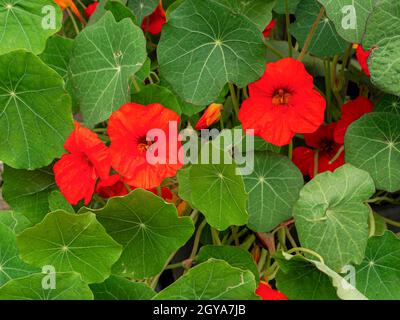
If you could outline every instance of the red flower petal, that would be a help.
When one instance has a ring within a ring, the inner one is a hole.
[[[96,9],[99,3],[99,2],[95,1],[97,2],[94,2],[88,5],[85,10],[85,14],[88,20],[92,16]]]
[[[293,163],[297,166],[304,176],[308,175],[311,169],[312,171],[314,164],[314,156],[315,152],[311,149],[306,147],[298,147],[293,150],[293,155],[292,159]]]
[[[365,74],[369,77],[371,76],[367,62],[370,55],[372,51],[372,49],[368,51],[365,51],[362,46],[363,45],[358,45],[356,51],[356,57],[361,67]]]
[[[276,20],[274,18],[266,27],[263,32],[263,34],[265,38],[269,37],[270,33],[273,28],[275,28],[276,24]]]
[[[334,139],[336,143],[340,144],[344,144],[344,140],[345,134],[349,125],[353,122],[357,120],[362,116],[367,113],[373,111],[374,106],[370,100],[364,97],[360,96],[354,100],[350,101],[342,106],[342,111],[341,120],[337,123],[334,134]]]
[[[166,14],[163,8],[161,1],[160,2],[160,3],[152,14],[144,18],[143,22],[142,23],[142,29],[145,31],[150,33],[154,35],[161,33],[163,27],[166,22]]]
[[[146,189],[154,188],[160,185],[163,179],[174,176],[178,170],[183,166],[179,161],[179,156],[178,152],[181,152],[181,144],[178,140],[178,136],[177,127],[170,132],[169,123],[174,121],[178,127],[181,118],[174,112],[166,108],[159,104],[152,104],[148,106],[132,103],[128,103],[112,114],[109,121],[108,133],[111,141],[110,150],[112,157],[112,167],[123,176],[124,180],[127,184]],[[146,137],[151,129],[160,129],[165,133],[166,137],[165,147],[166,153],[165,164],[151,164],[147,159],[147,150],[151,150],[151,143],[162,143],[155,141],[147,142]]]
[[[333,138],[334,132],[336,125],[336,123],[332,123],[328,125],[322,125],[318,130],[313,133],[308,134],[304,134],[304,138],[307,145],[314,148],[318,149],[321,148],[325,141],[332,141],[333,143]]]
[[[262,300],[288,300],[288,298],[282,293],[278,291],[271,288],[267,283],[261,282],[258,288],[256,290],[256,294],[262,298]]]
[[[122,196],[126,196],[129,192],[124,183],[119,175],[116,174],[102,180],[97,184],[96,188],[96,192],[102,197],[106,199],[113,197]]]
[[[326,103],[323,97],[314,88],[312,75],[308,74],[303,64],[300,62],[291,58],[286,58],[274,63],[267,64],[266,70],[261,79],[249,85],[250,98],[244,102],[239,112],[239,118],[244,129],[254,129],[256,135],[275,145],[282,146],[288,144],[296,133],[307,133],[314,132],[323,123]]]

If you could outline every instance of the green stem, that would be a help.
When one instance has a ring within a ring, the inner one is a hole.
[[[131,80],[135,88],[136,92],[137,93],[141,91],[141,89],[137,81],[135,76],[133,76],[132,75]]]
[[[290,254],[294,252],[300,252],[307,253],[316,257],[320,260],[321,263],[325,264],[324,261],[324,259],[319,254],[314,251],[313,250],[301,247],[296,247],[287,251],[288,254]]]
[[[232,83],[229,83],[229,88],[231,96],[234,109],[237,117],[238,117],[239,111],[239,107],[240,107],[236,92],[234,87]]]
[[[382,216],[380,216],[387,224],[400,228],[400,223],[399,221],[395,221]]]
[[[271,46],[265,41],[264,40],[264,44],[268,50],[269,50],[280,59],[283,59],[285,56],[277,50]]]
[[[321,19],[324,14],[325,10],[324,6],[322,6],[320,11],[316,19],[313,24],[307,37],[304,45],[300,54],[298,58],[298,61],[302,61],[304,58],[309,46],[310,45],[315,32]]]
[[[68,7],[66,10],[72,22],[74,29],[76,33],[77,36],[80,32],[79,28],[73,15],[70,9]]]
[[[235,246],[239,246],[240,245],[238,235],[238,227],[236,226],[232,226],[231,228],[232,234],[233,240],[234,238]]]
[[[214,245],[222,245],[222,243],[219,237],[219,233],[216,229],[211,227],[211,231]]]
[[[286,236],[290,243],[293,248],[298,246],[297,245],[297,244],[290,232],[289,228],[287,227],[285,227]]]
[[[291,161],[293,157],[293,139],[292,139],[289,144],[288,152],[288,156]]]
[[[262,270],[266,262],[267,257],[268,255],[268,251],[263,248],[261,250],[261,254],[260,259],[257,266],[258,268],[259,273],[261,273]]]
[[[193,246],[192,251],[190,255],[189,259],[194,259],[194,258],[197,254],[198,249],[200,242],[201,235],[207,223],[206,219],[205,218],[199,226],[196,233]]]
[[[291,35],[289,31],[290,20],[290,16],[289,9],[288,0],[285,0],[285,11],[286,29],[288,41],[288,51],[289,57],[292,57],[293,55],[293,50],[292,39]]]

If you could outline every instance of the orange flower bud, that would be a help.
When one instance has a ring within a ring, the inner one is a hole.
[[[83,19],[78,9],[73,1],[74,0],[54,0],[54,1],[63,11],[68,8],[70,8],[73,13],[78,17],[81,22],[83,22]]]
[[[196,130],[206,129],[207,128],[221,119],[221,112],[223,108],[223,104],[212,103],[206,110],[202,116],[197,123],[195,127]]]

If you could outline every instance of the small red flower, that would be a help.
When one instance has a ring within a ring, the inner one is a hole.
[[[367,113],[373,111],[374,106],[370,100],[362,96],[360,96],[353,100],[348,102],[342,106],[341,118],[338,122],[336,126],[334,134],[334,138],[335,142],[339,144],[343,144],[344,140],[345,134],[349,125],[353,122],[357,120],[362,116]]]
[[[54,0],[54,1],[60,8],[63,11],[69,8],[78,18],[82,23],[83,21],[82,15],[81,15],[79,10],[73,0]]]
[[[256,294],[262,298],[262,300],[288,300],[288,298],[282,293],[278,291],[271,288],[268,284],[264,282],[260,282],[260,284],[258,288],[256,290]]]
[[[130,185],[145,189],[150,189],[159,186],[164,178],[170,177],[174,176],[183,165],[180,161],[181,144],[178,138],[177,127],[170,132],[170,123],[174,123],[179,126],[180,117],[174,112],[166,108],[159,104],[151,104],[147,106],[133,103],[128,103],[112,114],[109,121],[108,132],[111,141],[110,150],[112,158],[112,165],[115,170],[123,176],[125,182]],[[147,152],[158,152],[157,146],[161,143],[156,136],[152,137],[148,137],[149,131],[153,129],[159,129],[166,135],[165,148],[165,163],[159,163],[153,164],[148,161],[147,156]]]
[[[103,179],[97,184],[96,189],[96,193],[97,193],[102,197],[106,199],[119,196],[124,196],[128,194],[129,192],[120,176],[116,174],[111,176],[110,176],[105,179]]]
[[[76,205],[83,198],[86,205],[89,203],[95,190],[95,185],[98,178],[104,179],[108,177],[110,169],[110,158],[108,149],[95,133],[75,122],[75,128],[66,141],[64,147],[69,153],[62,156],[60,160],[56,162],[53,169],[55,174],[55,180],[61,191],[70,204]]]
[[[364,49],[362,46],[363,45],[358,45],[356,49],[356,57],[361,67],[365,74],[369,77],[371,76],[367,62],[370,55],[373,49],[366,51]]]
[[[244,101],[239,113],[239,117],[244,129],[254,129],[254,134],[277,146],[282,146],[290,143],[296,133],[310,133],[315,131],[323,122],[326,103],[323,97],[314,89],[313,78],[306,70],[302,63],[291,58],[286,58],[273,63],[267,64],[265,72],[261,79],[249,85],[250,98]]]
[[[96,9],[99,3],[99,2],[95,1],[97,2],[94,2],[88,5],[86,9],[85,10],[85,14],[88,20],[92,16]]]
[[[221,119],[221,111],[224,105],[220,104],[212,103],[206,110],[195,126],[195,130],[200,130],[205,129],[209,127]]]
[[[267,26],[264,30],[263,33],[264,37],[267,38],[269,37],[271,30],[275,28],[276,24],[276,20],[274,18]]]
[[[146,32],[148,32],[154,35],[161,33],[163,27],[166,22],[166,14],[163,8],[161,1],[160,2],[160,3],[152,14],[144,18],[144,19],[142,23],[142,29]]]
[[[294,149],[293,154],[293,162],[305,176],[307,175],[312,178],[314,177],[314,163],[315,153],[318,151],[318,165],[317,172],[320,173],[327,171],[334,171],[345,163],[342,145],[335,143],[333,137],[336,125],[336,123],[333,123],[321,126],[316,132],[309,134],[304,134],[305,141],[308,146],[317,150],[315,151],[306,147],[299,147]]]

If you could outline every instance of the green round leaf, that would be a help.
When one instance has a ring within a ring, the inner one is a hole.
[[[88,283],[101,282],[108,278],[111,272],[111,267],[117,260],[121,253],[121,246],[114,241],[105,231],[93,213],[78,214],[72,214],[62,211],[55,211],[47,215],[42,222],[31,228],[24,230],[17,238],[18,246],[20,250],[21,258],[28,263],[40,267],[44,265],[53,265],[57,272],[65,272],[74,271],[80,273],[84,281]]]
[[[173,93],[166,88],[153,84],[152,85],[148,85],[144,87],[141,91],[133,95],[132,96],[132,101],[144,105],[146,105],[154,103],[158,103],[180,115],[181,111],[180,105]]]
[[[184,275],[168,287],[156,295],[154,299],[159,300],[249,300],[256,300],[259,298],[255,295],[256,283],[253,274],[249,271],[233,267],[224,261],[220,260],[211,259],[191,269]]]
[[[317,0],[325,7],[327,15],[333,22],[336,30],[342,38],[351,43],[360,43],[364,35],[367,21],[374,8],[376,1],[374,0]]]
[[[60,8],[51,0],[40,0],[30,1],[12,0],[0,0],[0,55],[14,50],[23,49],[38,54],[44,50],[47,39],[60,30],[62,14]]]
[[[278,290],[285,294],[289,300],[337,300],[338,298],[336,291],[329,276],[320,271],[311,263],[299,256],[294,256],[290,261],[283,258],[277,259],[277,256],[275,256],[279,264],[280,268],[276,276],[276,282]]]
[[[376,188],[392,192],[400,190],[400,115],[396,115],[388,113],[371,113],[365,115],[349,126],[345,138],[346,162],[351,164],[370,173],[375,182]]]
[[[108,119],[112,112],[118,109],[125,103],[130,101],[129,80],[142,66],[146,59],[146,47],[143,33],[139,27],[134,25],[130,19],[125,19],[117,23],[111,12],[107,12],[98,22],[86,28],[77,36],[70,64],[70,69],[73,88],[86,124],[93,125]]]
[[[82,281],[80,275],[74,272],[62,273],[58,272],[54,274],[55,278],[55,289],[44,289],[42,284],[46,277],[53,276],[39,273],[22,278],[15,279],[9,282],[0,288],[0,300],[93,300],[93,295],[90,289],[86,283]]]
[[[335,270],[339,270],[349,262],[360,263],[363,259],[369,234],[368,227],[369,207],[363,203],[372,196],[375,190],[373,181],[367,172],[347,164],[337,169],[334,173],[326,172],[318,175],[305,186],[300,193],[300,198],[294,206],[294,215],[297,230],[302,247],[308,248],[320,254],[324,259],[327,266]]]
[[[370,299],[377,300],[400,300],[400,241],[391,231],[386,231],[383,236],[370,238],[367,247],[365,257],[361,264],[356,267],[356,287],[366,296]]]
[[[147,285],[143,283],[133,282],[125,278],[113,275],[104,282],[99,284],[91,284],[90,287],[94,295],[94,300],[150,300],[156,293]]]
[[[75,211],[71,205],[60,191],[56,190],[53,190],[49,195],[48,199],[50,212],[54,211],[61,210],[65,211],[69,213],[75,213]]]
[[[190,169],[189,177],[189,181],[191,189],[191,197],[193,205],[203,213],[211,226],[221,231],[226,229],[232,225],[245,225],[248,221],[248,214],[246,210],[248,196],[245,190],[243,179],[237,169],[236,164],[222,164],[193,164]],[[221,163],[224,158],[223,152],[221,152]]]
[[[374,112],[385,112],[394,113],[400,115],[400,97],[399,97],[392,95],[386,95],[375,105]]]
[[[13,279],[25,276],[31,273],[38,272],[38,269],[28,265],[19,258],[19,254],[16,241],[16,237],[13,231],[9,228],[2,224],[0,219],[0,287],[9,281]],[[4,214],[0,213],[0,217]]]
[[[142,279],[154,276],[161,272],[170,255],[177,250],[187,242],[194,232],[194,228],[192,220],[188,217],[179,218],[175,206],[167,203],[152,193],[141,189],[136,189],[125,197],[118,197],[110,199],[105,207],[97,210],[82,209],[96,213],[98,219],[108,232],[116,241],[124,246],[122,254],[120,258],[113,268],[114,273],[124,276],[138,279]]]
[[[4,183],[2,192],[5,200],[16,213],[22,214],[33,224],[39,223],[49,211],[49,207],[48,198],[51,191],[55,188],[54,175],[50,168],[44,168],[33,171],[23,170],[17,170],[7,166],[4,167],[3,179]]]
[[[158,49],[158,56],[161,72],[177,93],[186,101],[198,105],[207,105],[216,99],[226,83],[231,82],[235,83],[241,88],[256,80],[262,75],[265,68],[265,48],[261,32],[250,22],[241,15],[235,15],[228,9],[212,0],[186,0],[175,10],[171,14],[168,22],[164,27]]]
[[[331,56],[342,53],[344,52],[348,45],[337,33],[333,24],[326,16],[323,16],[319,23],[317,28],[314,34],[308,50],[310,54],[320,57]],[[301,46],[303,46],[312,27],[320,11],[321,7],[316,0],[302,0],[297,7],[296,12],[296,22],[292,23],[289,28],[290,32],[299,42]]]
[[[286,157],[277,154],[261,152],[255,153],[254,170],[252,174],[243,176],[246,189],[249,195],[248,207],[249,217],[249,228],[258,232],[268,232],[281,223],[289,219],[292,215],[292,207],[299,197],[299,193],[304,183],[302,174],[292,162]]]
[[[191,194],[190,179],[189,181],[190,175],[190,166],[185,168],[181,169],[177,172],[177,178],[179,186],[178,194],[180,198],[189,203],[190,205],[191,201]]]
[[[255,280],[258,285],[260,276],[256,265],[252,257],[249,252],[239,247],[229,246],[220,246],[209,245],[201,247],[195,262],[200,263],[205,262],[211,258],[216,259],[223,260],[233,267],[235,267],[244,270],[249,270],[254,274]]]
[[[73,128],[70,98],[64,90],[64,81],[56,72],[48,67],[38,58],[31,53],[18,51],[0,56],[0,137],[0,158],[7,164],[18,169],[36,169],[47,165],[64,152],[63,143]]]

